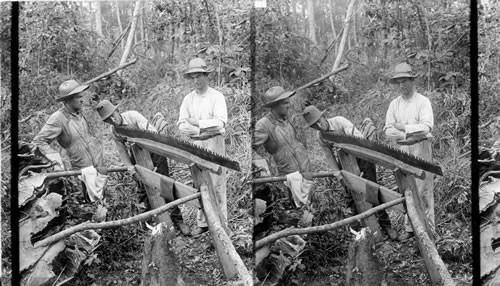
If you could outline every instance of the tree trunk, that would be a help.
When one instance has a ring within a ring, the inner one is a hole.
[[[144,253],[142,265],[142,270],[141,285],[145,286],[180,285],[184,285],[181,275],[179,264],[173,250],[172,240],[175,236],[173,229],[170,229],[166,224],[162,223],[154,228],[150,236],[147,237],[144,244]]]
[[[307,0],[308,23],[309,25],[309,39],[315,44],[317,44],[316,34],[315,23],[315,18],[314,1],[312,0]]]
[[[330,11],[329,15],[330,21],[331,26],[334,39],[338,38],[337,37],[337,35],[334,23],[334,8],[333,8],[335,5],[334,0],[331,0],[330,3]],[[338,51],[337,46],[338,48],[338,46],[335,42],[335,45],[334,50],[336,56]]]
[[[120,35],[124,34],[123,33],[123,26],[121,22],[120,9],[118,0],[115,1],[116,8],[116,12],[117,20],[119,27],[120,31]],[[124,42],[122,41],[121,41],[121,47],[123,50],[124,46]]]
[[[356,236],[356,237],[349,247],[348,254],[348,261],[346,269],[346,284],[356,286],[372,286],[386,285],[384,274],[384,266],[382,262],[378,260],[375,254],[375,239],[369,228],[363,228]]]
[[[354,7],[356,0],[351,0],[348,6],[347,12],[346,14],[344,27],[341,41],[339,45],[339,49],[333,66],[332,71],[337,69],[340,64],[344,50],[345,45],[347,40],[347,34],[349,33],[349,29],[351,18],[353,14]]]
[[[95,17],[96,23],[96,31],[99,36],[100,37],[104,37],[102,29],[102,20],[101,5],[101,1],[96,1],[96,19]]]
[[[133,15],[131,28],[129,33],[127,41],[124,52],[120,61],[120,66],[124,64],[126,61],[130,52],[132,45],[134,37],[138,19],[138,16],[142,6],[143,0],[138,0],[135,5]],[[121,76],[121,71],[118,71],[118,75]]]

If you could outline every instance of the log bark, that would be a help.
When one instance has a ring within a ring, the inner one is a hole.
[[[365,212],[359,214],[337,222],[329,224],[298,229],[296,228],[291,228],[280,231],[259,240],[255,244],[254,248],[255,250],[259,249],[264,246],[275,241],[280,238],[293,235],[300,235],[318,232],[330,231],[335,229],[364,219],[373,215],[378,211],[394,206],[401,203],[405,201],[405,198],[400,198],[380,205],[376,207],[372,208]]]
[[[124,64],[125,64],[130,52],[134,38],[135,33],[138,19],[138,16],[142,6],[143,0],[138,0],[135,5],[133,15],[131,28],[128,36],[126,46],[125,44],[125,49],[120,61],[120,66]],[[121,76],[121,72],[119,70],[118,75]]]
[[[142,263],[142,268],[141,285],[146,286],[180,285],[183,285],[180,267],[175,254],[172,250],[172,240],[175,236],[173,230],[169,230],[169,228],[165,223],[161,223],[154,228],[150,236],[147,237],[144,244],[144,255]]]
[[[355,175],[360,175],[360,170],[355,157],[347,153],[343,150],[338,151],[338,157],[343,170],[347,171]],[[376,240],[381,242],[383,239],[380,226],[377,219],[375,215],[364,218],[362,221],[362,225],[370,228],[373,233]],[[364,195],[350,189],[349,189],[354,201],[355,206],[358,213],[362,213],[367,211],[371,209],[372,205],[366,202]]]
[[[179,205],[198,198],[202,195],[199,193],[195,194],[179,199],[164,205],[160,207],[140,214],[129,218],[112,221],[103,222],[99,223],[93,223],[87,222],[71,227],[53,235],[37,242],[34,247],[37,248],[46,246],[80,231],[91,229],[96,229],[111,228],[118,227],[135,223],[148,220],[163,213],[172,208]]]
[[[190,167],[191,174],[193,179],[194,186],[199,189],[204,185],[207,186],[209,198],[211,202],[212,207],[217,210],[220,210],[219,204],[219,200],[218,200],[213,187],[213,182],[211,176],[205,171],[201,169],[198,165],[192,164]],[[222,213],[223,212],[215,212],[224,229],[228,234],[227,222]],[[202,208],[205,209],[205,207]]]
[[[456,284],[448,271],[426,229],[426,224],[423,223],[423,217],[417,211],[413,194],[410,189],[406,189],[405,192],[406,204],[409,218],[413,228],[418,246],[423,259],[432,282],[435,285],[454,286]]]
[[[386,285],[384,271],[384,266],[382,262],[378,260],[375,254],[375,240],[371,231],[367,228],[363,228],[356,236],[355,240],[351,242],[348,252],[348,261],[346,269],[346,284],[356,286],[372,286]]]
[[[236,278],[240,281],[242,285],[249,286],[253,285],[252,280],[252,276],[246,268],[244,264],[233,245],[220,220],[213,206],[209,193],[209,186],[203,184],[200,188],[202,198],[203,206],[210,232],[214,242],[216,250],[226,278],[228,280],[233,280]]]

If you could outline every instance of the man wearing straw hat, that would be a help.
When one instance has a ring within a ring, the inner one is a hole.
[[[287,176],[287,182],[285,183],[289,189],[292,201],[291,202],[294,206],[299,208],[310,204],[310,193],[314,186],[311,175],[310,162],[306,149],[302,143],[298,141],[295,129],[288,119],[289,102],[289,98],[296,93],[292,91],[285,91],[283,87],[279,86],[275,86],[267,90],[263,97],[264,107],[270,108],[270,112],[256,123],[254,132],[252,146],[256,148],[262,145],[268,153],[272,155],[277,167],[278,172],[280,176]]]
[[[208,68],[204,60],[200,58],[194,58],[189,62],[187,71],[184,73],[184,77],[192,83],[194,90],[184,97],[180,108],[179,119],[177,123],[179,130],[182,134],[191,138],[194,144],[198,145],[221,155],[225,156],[225,142],[224,137],[227,120],[227,110],[225,98],[223,94],[208,85],[208,75],[212,70]],[[210,174],[216,191],[217,203],[225,219],[222,223],[227,225],[227,205],[225,176],[226,170],[222,168],[222,175]],[[208,230],[208,225],[205,216],[200,208],[197,215],[197,228],[191,232],[194,235],[198,235]]]
[[[37,146],[42,153],[48,158],[57,162],[59,164],[54,168],[59,169],[64,168],[60,154],[49,145],[55,139],[66,151],[73,169],[80,169],[93,166],[100,171],[103,166],[102,148],[98,147],[93,136],[91,136],[88,123],[81,113],[84,100],[84,93],[90,86],[84,85],[75,80],[68,80],[59,85],[59,93],[55,98],[57,102],[62,102],[64,106],[50,116],[48,120],[33,140],[33,144]]]
[[[101,100],[95,108],[104,122],[111,125],[111,133],[121,160],[133,173],[133,164],[128,152],[128,149],[125,144],[126,143],[125,138],[122,137],[116,132],[115,127],[121,126],[130,128],[158,132],[141,113],[131,110],[120,113],[118,110],[118,105],[113,105],[109,100]],[[176,205],[171,212],[171,218],[183,235],[190,235],[190,228],[184,223],[180,209]],[[157,172],[163,175],[169,176],[168,164],[167,163],[166,158],[153,153],[151,156]]]
[[[315,105],[310,105],[305,108],[302,114],[306,122],[306,126],[317,130],[321,132],[332,131],[345,135],[365,138],[362,132],[357,129],[351,121],[341,116],[336,116],[328,119],[324,116],[325,111],[320,111]],[[337,161],[333,154],[332,147],[329,143],[320,136],[320,145],[326,158],[328,165],[335,171],[339,171],[340,169]],[[384,210],[377,212],[377,217],[382,228],[391,239],[394,240],[398,238],[397,232],[392,229],[390,219],[386,211]],[[363,177],[376,183],[376,166],[372,163],[358,158],[358,162],[361,172],[363,173]],[[351,195],[348,193],[346,198],[351,209],[356,213],[356,209]],[[366,118],[364,122],[372,120]],[[372,135],[376,133],[371,132]]]
[[[390,139],[398,146],[400,150],[407,152],[430,162],[432,162],[432,146],[431,142],[432,136],[431,132],[434,124],[433,113],[431,103],[429,99],[416,91],[414,79],[417,77],[413,72],[411,66],[406,63],[401,63],[396,66],[392,77],[389,82],[396,87],[400,95],[390,103],[386,116],[386,120],[384,128],[386,136]],[[431,173],[425,172],[424,179],[415,178],[417,186],[417,192],[425,214],[427,223],[430,227],[433,236],[435,237],[434,203],[433,184],[433,177]],[[405,227],[406,233],[400,236],[400,240],[405,240],[413,236],[413,230],[410,224],[407,216],[405,216]]]

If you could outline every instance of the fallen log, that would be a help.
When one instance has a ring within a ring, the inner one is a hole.
[[[426,229],[426,227],[418,214],[415,204],[412,191],[408,189],[405,191],[406,205],[409,219],[413,228],[418,246],[422,257],[426,266],[426,268],[434,285],[452,286],[456,284],[448,271]]]
[[[405,201],[405,198],[400,198],[380,205],[362,213],[334,223],[318,226],[296,229],[298,228],[289,228],[272,234],[266,237],[261,239],[256,242],[254,248],[255,250],[259,249],[264,246],[275,241],[280,238],[292,235],[300,235],[318,232],[330,231],[339,227],[353,223],[370,216],[381,210],[394,206],[401,203]]]
[[[255,184],[260,184],[278,182],[286,181],[287,180],[286,176],[272,176],[274,177],[270,177],[254,178],[254,179],[250,181],[250,183]],[[327,172],[323,173],[313,173],[311,177],[315,178],[334,177],[340,175],[340,173],[330,172]]]
[[[294,90],[295,92],[309,87],[317,83],[327,79],[336,74],[347,69],[348,67],[347,63],[346,65],[343,66],[337,69],[336,69],[329,73],[308,83]]]
[[[112,221],[97,223],[86,222],[72,227],[55,234],[40,241],[35,244],[34,248],[43,247],[49,245],[59,240],[67,237],[73,234],[84,230],[93,229],[98,229],[118,227],[135,223],[142,221],[145,221],[158,215],[166,211],[171,208],[195,199],[199,198],[201,196],[200,192],[195,194],[179,199],[164,205],[160,207],[129,218]]]
[[[200,188],[204,212],[207,219],[208,226],[215,245],[217,254],[227,280],[231,280],[238,279],[241,284],[247,286],[253,285],[252,275],[248,271],[233,245],[228,235],[224,229],[217,213],[213,207],[210,199],[208,186],[204,183]]]
[[[89,84],[108,76],[114,73],[131,65],[136,63],[137,61],[137,59],[133,59],[132,61],[125,63],[107,72],[101,74],[96,77],[89,80],[83,83],[85,85]]]

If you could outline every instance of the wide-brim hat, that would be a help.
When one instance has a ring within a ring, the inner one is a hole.
[[[118,108],[119,104],[116,105],[116,106],[112,104],[109,100],[101,100],[96,107],[96,109],[100,116],[103,121],[110,117],[117,108]]]
[[[62,101],[71,97],[72,95],[77,94],[89,88],[89,85],[84,85],[75,80],[68,80],[64,82],[59,86],[59,93],[56,97],[56,101]]]
[[[295,91],[285,91],[283,87],[279,86],[274,86],[267,90],[263,97],[264,103],[264,107],[268,107],[272,104],[285,99],[288,98],[296,93]]]
[[[394,84],[395,82],[394,80],[398,78],[412,78],[412,79],[417,77],[413,72],[411,67],[409,64],[405,63],[401,63],[396,66],[393,75],[389,81],[389,83]]]
[[[203,59],[199,58],[194,58],[189,62],[187,71],[183,73],[184,78],[189,78],[189,75],[193,73],[209,73],[213,71],[213,69],[208,67],[206,63]]]
[[[305,108],[302,114],[306,122],[306,126],[309,127],[318,121],[325,112],[326,111],[322,111],[322,113],[316,106],[312,105],[310,105]]]

